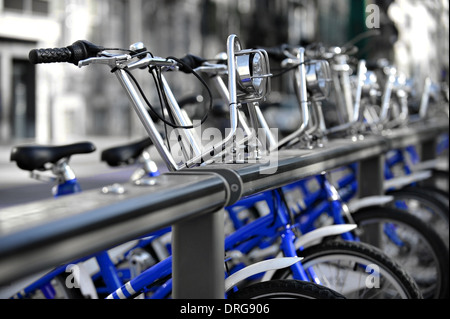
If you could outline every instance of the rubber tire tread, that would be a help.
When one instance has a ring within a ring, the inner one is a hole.
[[[441,211],[436,213],[446,219],[447,223],[449,222],[449,213],[448,208],[446,203],[442,202],[439,198],[442,198],[439,196],[434,196],[429,189],[420,187],[409,187],[399,190],[390,191],[385,195],[390,195],[399,200],[404,199],[414,199],[419,201],[422,200],[425,202],[421,202],[425,204],[428,202],[436,206],[436,208]]]
[[[354,220],[359,226],[364,220],[382,218],[393,221],[397,220],[409,226],[419,232],[425,240],[426,239],[434,251],[435,256],[438,258],[440,272],[443,276],[441,281],[442,287],[441,291],[438,297],[440,299],[445,299],[449,297],[449,272],[448,274],[449,266],[449,253],[447,248],[441,238],[431,226],[415,216],[405,211],[388,207],[369,207],[352,214]]]
[[[229,295],[227,299],[258,299],[258,296],[266,296],[272,294],[277,294],[276,297],[280,298],[279,293],[288,292],[291,299],[295,294],[299,294],[297,299],[346,299],[344,296],[333,290],[323,286],[314,283],[291,279],[281,279],[279,280],[273,280],[257,283],[243,288]],[[263,298],[268,300],[269,297]]]
[[[322,243],[309,247],[297,252],[299,257],[304,257],[301,264],[304,264],[316,257],[327,255],[339,254],[346,253],[355,256],[361,256],[386,269],[394,276],[400,279],[401,285],[405,288],[409,295],[409,299],[423,299],[420,291],[414,280],[394,261],[379,250],[379,249],[365,243],[359,242],[344,241],[340,239],[329,240],[322,241]],[[290,269],[283,269],[276,272],[274,276],[276,279],[286,278],[290,272]]]

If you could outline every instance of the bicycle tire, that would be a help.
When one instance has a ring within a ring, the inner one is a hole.
[[[447,196],[447,200],[448,200],[449,190],[449,171],[445,170],[437,169],[433,169],[432,172],[431,180],[430,180],[434,186],[430,187],[438,191]],[[419,184],[422,188],[422,186],[429,187],[428,182],[428,180],[426,180],[422,182],[419,182]]]
[[[360,210],[352,215],[354,220],[358,226],[358,236],[362,241],[373,245],[381,250],[387,255],[401,265],[415,280],[422,292],[423,298],[442,299],[449,298],[448,292],[449,278],[449,254],[447,248],[437,233],[430,225],[425,223],[414,215],[404,211],[387,207],[372,207]],[[395,229],[395,235],[389,235],[389,229]],[[377,231],[374,237],[373,230]]]
[[[344,296],[328,288],[314,283],[291,279],[283,280],[271,280],[250,285],[228,295],[228,299],[345,299]]]
[[[441,203],[442,203],[443,207],[445,206],[447,210],[447,219],[448,217],[448,212],[450,208],[449,195],[449,193],[437,188],[430,186],[421,186],[421,189],[425,189],[427,193],[428,192],[429,192],[431,196]]]
[[[429,206],[435,213],[440,215],[448,224],[449,222],[448,202],[448,198],[444,198],[442,194],[428,187],[414,186],[415,187],[410,186],[405,188],[397,190],[389,191],[388,190],[387,195],[393,196],[396,200],[409,198],[418,200],[424,203],[422,204]]]
[[[301,262],[310,277],[310,282],[315,280],[311,274],[312,268],[317,276],[322,275],[320,284],[338,292],[348,299],[422,299],[422,295],[416,283],[399,265],[376,248],[364,243],[339,240],[326,240],[322,243],[297,251],[298,255],[304,258]],[[285,279],[291,276],[290,268],[277,271],[272,279]],[[375,269],[379,275],[375,278]],[[347,270],[345,276],[343,270]],[[330,275],[336,275],[333,279]]]
[[[448,213],[448,208],[450,207],[449,198],[449,193],[441,189],[434,186],[428,185],[420,185],[416,186],[410,186],[402,189],[404,190],[408,190],[417,191],[421,193],[425,192],[435,200],[441,204],[438,205],[441,205],[446,208]]]
[[[449,244],[449,212],[445,204],[439,201],[437,196],[432,195],[429,190],[419,187],[408,187],[403,189],[388,192],[387,195],[391,195],[394,197],[394,201],[391,206],[392,207],[407,211],[416,216],[433,227],[440,236],[448,250]],[[405,207],[401,204],[406,204],[406,207]]]

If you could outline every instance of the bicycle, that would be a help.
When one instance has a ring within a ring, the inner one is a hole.
[[[325,174],[317,177],[319,190],[314,194],[309,191],[305,183],[300,182],[296,185],[291,185],[285,190],[301,189],[305,194],[303,201],[297,208],[300,212],[299,219],[307,215],[307,221],[303,226],[303,231],[314,229],[313,225],[322,214],[326,213],[332,216],[335,223],[345,223],[347,218],[351,222],[362,226],[363,230],[356,230],[357,237],[353,235],[344,236],[351,241],[357,238],[369,240],[360,236],[363,232],[368,233],[365,225],[372,223],[377,219],[383,220],[389,216],[391,228],[395,224],[398,231],[401,224],[403,228],[407,227],[409,232],[413,231],[420,236],[422,243],[428,243],[424,246],[434,251],[432,259],[436,260],[436,277],[439,278],[436,290],[438,292],[432,297],[445,297],[447,288],[446,270],[449,264],[445,262],[446,258],[439,258],[439,252],[446,249],[432,229],[428,229],[424,224],[408,215],[385,207],[378,207],[372,202],[370,207],[363,208],[360,212],[354,212],[351,216],[348,209],[344,204],[338,195],[337,190],[329,183]],[[342,129],[351,129],[351,124],[357,123],[359,110],[352,112],[356,118],[349,123],[339,127],[330,129],[329,132],[335,133]],[[343,177],[347,179],[346,183],[352,184],[352,195],[356,194],[357,186],[353,175]],[[427,287],[430,284],[425,284],[424,291],[428,297],[432,288]],[[310,137],[303,137],[303,141],[313,141],[314,139]],[[306,99],[304,94],[299,100],[305,104]],[[406,242],[397,241],[397,245],[405,246]],[[372,240],[370,242],[380,248],[379,243]],[[303,127],[307,127],[307,121],[303,119]],[[275,47],[274,51],[279,55],[279,49]],[[320,132],[316,135],[323,136],[327,134]],[[360,63],[359,70],[363,69],[364,65]],[[397,256],[391,255],[399,260],[405,260],[404,258],[400,259]],[[363,78],[359,72],[357,78]],[[317,206],[311,208],[315,201]],[[307,147],[311,147],[311,143],[307,143]],[[315,127],[320,127],[320,125],[315,125]],[[413,254],[410,259],[414,258]]]
[[[285,216],[286,212],[285,210],[271,208],[272,215],[268,215],[267,217],[258,219],[251,223],[243,226],[235,232],[228,236],[226,242],[226,250],[237,251],[244,256],[256,247],[261,244],[261,238],[266,238],[266,242],[262,244],[266,247],[274,241],[279,238],[275,226],[279,229],[284,227],[286,232],[281,238],[284,238],[284,249],[287,255],[295,252],[291,241],[294,237],[290,229],[296,227],[286,222],[290,219]],[[246,205],[242,202],[248,201],[248,207],[252,207],[257,202],[265,198],[265,202],[269,202],[278,195],[269,192],[264,194],[260,194],[251,198],[241,200],[236,206]],[[364,249],[360,249],[360,256],[363,255],[366,261],[368,260],[367,253]],[[302,270],[296,266],[291,266],[296,268],[298,279],[302,274]],[[260,253],[260,258],[270,255],[274,251]],[[385,266],[387,261],[377,259],[377,264]],[[324,236],[318,236],[313,240],[317,240]],[[139,283],[133,282],[131,284],[133,287]],[[335,235],[344,232],[341,230],[335,233]],[[358,243],[351,243],[350,245],[355,245],[359,247]],[[210,72],[212,67],[209,65],[208,67]],[[377,250],[376,254],[378,259],[379,253]],[[243,242],[235,247],[233,245]],[[122,293],[127,288],[122,288]],[[281,207],[280,202],[276,206]],[[201,61],[201,59],[194,59],[197,61]],[[389,280],[394,280],[392,276]],[[353,255],[351,258],[356,258]],[[140,285],[138,288],[142,288]]]
[[[47,50],[36,51],[32,51],[31,61],[32,61],[36,58],[35,62],[38,62],[39,58],[44,56],[45,62],[63,62],[63,60],[73,62],[77,62],[73,59],[71,49],[78,48],[78,50],[84,49],[83,50],[90,55],[97,55],[101,50],[97,47],[85,42],[76,42],[71,48]],[[172,67],[176,66],[175,60],[153,58],[147,53],[145,59],[140,59],[132,66],[134,67],[143,60],[148,59],[143,63],[148,63],[149,66],[153,61],[157,65],[166,65]],[[164,277],[165,272],[160,270],[170,271],[170,257],[150,268],[146,271],[151,271],[159,277]],[[122,62],[128,63],[129,58],[123,55],[119,56],[115,56],[105,52],[103,57],[107,59],[106,63],[111,65],[111,60],[115,60],[114,65],[117,61],[116,58]],[[74,59],[80,59],[80,64],[96,61],[93,63],[102,63],[105,61],[101,61],[101,57],[95,58],[93,57],[83,60],[79,57],[75,57]],[[120,79],[125,83],[130,78],[126,75],[127,71],[119,70],[116,65],[116,71],[121,73]],[[52,57],[47,59],[47,52],[55,52],[58,57],[52,61]],[[295,257],[293,262],[292,259],[282,259],[286,262],[286,260],[290,263],[295,262],[299,260]],[[265,266],[274,262],[266,261],[259,264]],[[321,287],[317,287],[316,290],[329,291],[331,290]],[[286,285],[286,281],[280,281],[279,284]],[[144,117],[149,115],[142,112],[140,113]],[[163,85],[166,93],[167,93],[168,87]],[[339,294],[333,293],[329,294],[335,297]],[[154,128],[150,125],[146,127],[151,130]],[[168,156],[169,162],[173,164],[175,163],[170,160],[170,156]],[[161,81],[161,74],[157,74],[157,75]],[[142,51],[136,55],[138,56],[142,55]],[[142,274],[135,277],[137,278],[141,278]],[[160,145],[161,149],[164,150],[164,146]],[[259,271],[266,269],[262,267]],[[262,288],[267,287],[267,285],[263,285]],[[125,85],[129,90],[132,86],[128,87]],[[76,56],[79,52],[73,54]],[[304,292],[303,294],[308,294],[308,292]],[[164,153],[165,155],[169,155],[168,153]],[[126,287],[130,287],[128,283]],[[312,287],[310,283],[308,287]]]

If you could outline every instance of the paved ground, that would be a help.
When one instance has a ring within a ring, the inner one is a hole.
[[[18,168],[14,162],[10,162],[10,153],[13,145],[0,145],[0,208],[38,200],[50,198],[52,185],[54,184],[35,180],[29,177],[29,173]],[[116,146],[135,140],[111,138],[85,138],[95,144],[98,150],[93,153],[73,156],[70,162],[71,166],[75,172],[83,189],[85,190],[97,188],[115,183],[126,183],[137,166],[118,168],[110,168],[105,163],[100,161],[100,151],[109,147]],[[152,150],[151,154],[156,160],[160,160],[156,153]]]

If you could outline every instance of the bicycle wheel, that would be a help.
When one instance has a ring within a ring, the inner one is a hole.
[[[427,189],[411,187],[407,188],[388,192],[387,194],[394,196],[394,201],[391,206],[402,210],[406,210],[420,219],[433,228],[437,232],[448,249],[449,245],[449,215],[448,208],[434,196]]]
[[[448,282],[449,256],[447,248],[433,228],[415,216],[407,212],[386,207],[378,207],[376,208],[367,208],[353,214],[353,217],[358,226],[358,235],[361,241],[368,243],[378,248],[404,268],[415,280],[422,292],[424,298],[431,298],[435,299],[448,297]]]
[[[300,251],[298,251],[298,255],[305,258],[301,261],[310,281],[317,282],[341,294],[349,299],[421,299],[422,295],[414,280],[397,264],[375,247],[364,243],[338,240],[328,240]],[[283,269],[275,272],[274,279],[285,279],[292,276],[290,269]]]
[[[417,189],[421,190],[423,189],[427,192],[435,199],[441,203],[442,203],[443,207],[445,206],[447,209],[447,213],[450,206],[449,199],[449,193],[440,189],[436,187],[430,186],[421,186]],[[448,218],[448,213],[447,216]]]
[[[323,286],[313,283],[290,279],[291,280],[273,280],[256,283],[241,289],[228,295],[228,299],[345,299],[345,297],[335,291]]]
[[[447,195],[447,201],[448,203],[449,185],[449,172],[444,170],[443,170],[436,169],[432,170],[432,175],[431,180],[435,186],[431,187],[437,190],[442,193],[442,194]],[[422,186],[427,184],[425,183],[429,181],[427,181],[419,183]]]

